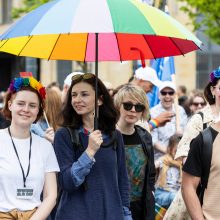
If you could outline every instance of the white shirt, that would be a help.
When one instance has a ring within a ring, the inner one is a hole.
[[[176,116],[172,117],[171,121],[166,123],[164,126],[153,129],[152,133],[151,131],[152,136],[153,146],[155,143],[159,143],[163,145],[168,146],[169,140],[170,137],[176,133]],[[187,123],[188,119],[184,109],[179,105],[178,104],[178,108],[180,116],[180,127],[184,132],[184,129]],[[159,114],[165,111],[166,111],[161,104],[160,102],[159,104],[150,109],[150,113],[152,118],[156,118]],[[154,154],[155,156],[155,160],[159,158],[159,157],[163,155],[164,154],[158,151],[156,149]],[[172,112],[176,113],[175,112],[175,109],[173,104],[172,108]]]
[[[31,210],[39,206],[41,202],[40,198],[41,192],[42,194],[45,178],[45,173],[50,172],[59,172],[59,168],[57,160],[52,146],[50,142],[32,133],[32,143],[31,150],[30,169],[29,174],[26,180],[26,187],[34,189],[33,197],[31,200],[17,199],[16,197],[17,193],[17,189],[23,188],[23,177],[20,165],[14,149],[12,143],[11,139],[6,129],[3,130],[0,130],[0,211],[5,212],[10,211],[14,209],[21,211]],[[22,139],[13,138],[14,143],[16,147],[24,172],[26,177],[29,160],[30,138]]]

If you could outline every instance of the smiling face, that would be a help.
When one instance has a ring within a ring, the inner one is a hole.
[[[71,102],[74,109],[78,115],[84,116],[94,114],[95,106],[95,92],[92,86],[89,84],[85,82],[79,82],[72,87],[72,93],[71,91],[72,100]]]
[[[165,88],[160,91],[159,97],[161,102],[161,104],[163,107],[165,109],[169,111],[170,110],[172,110],[172,104],[174,103],[175,91],[172,89],[168,87]]]
[[[12,124],[16,124],[16,126],[26,127],[30,127],[32,123],[36,120],[39,110],[39,99],[36,93],[30,91],[24,90],[16,93],[16,94],[12,96],[11,100],[9,100],[8,105],[8,107],[11,112],[12,120]]]

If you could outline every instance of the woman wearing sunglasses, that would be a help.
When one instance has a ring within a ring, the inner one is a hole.
[[[126,169],[125,158],[122,136],[116,129],[117,116],[117,112],[113,105],[113,101],[103,83],[92,74],[91,73],[74,75],[72,79],[72,83],[68,91],[62,113],[63,117],[63,127],[58,130],[55,135],[54,145],[61,171],[58,176],[60,186],[62,193],[55,220],[131,220],[131,215],[129,209],[129,186],[128,177]],[[98,125],[98,130],[94,130],[95,92],[95,85],[96,79],[98,84],[98,108],[99,112]],[[66,127],[71,127],[76,133],[75,139],[79,138],[79,144],[72,143],[70,133]],[[106,148],[101,147],[102,143],[108,143],[112,133],[115,133],[115,140]]]
[[[32,77],[24,78],[19,77],[14,79],[11,83],[6,98],[6,104],[3,110],[4,116],[11,120],[11,125],[7,128],[0,130],[0,188],[0,219],[6,220],[45,220],[53,208],[56,202],[57,191],[56,174],[59,170],[59,168],[55,154],[52,145],[46,140],[30,132],[31,124],[39,119],[43,114],[45,98],[45,89],[37,80]],[[41,194],[43,191],[43,198],[41,202]]]
[[[115,106],[120,112],[120,117],[117,123],[117,127],[121,133],[122,133],[125,147],[126,159],[127,168],[131,186],[130,195],[130,204],[132,215],[133,220],[155,220],[154,199],[153,195],[155,180],[155,171],[153,149],[152,143],[152,139],[150,133],[144,129],[134,124],[140,120],[146,120],[149,113],[148,103],[145,92],[139,87],[129,84],[127,84],[118,91],[114,98]]]

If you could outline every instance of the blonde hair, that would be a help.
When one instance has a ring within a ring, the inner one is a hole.
[[[62,119],[60,118],[61,106],[62,106],[61,101],[61,97],[55,90],[51,88],[47,88],[46,91],[45,108],[45,112],[49,123],[52,128],[53,126],[53,128],[55,132],[58,128],[60,123],[61,123]]]
[[[147,99],[146,94],[143,89],[138,86],[131,84],[125,84],[122,88],[118,90],[114,97],[114,103],[117,110],[119,111],[125,97],[129,97],[137,101],[141,104],[145,106],[145,110],[143,111],[141,116],[141,120],[148,120],[149,118],[149,104]]]

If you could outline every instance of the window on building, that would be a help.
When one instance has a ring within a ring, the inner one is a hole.
[[[11,16],[12,4],[12,0],[0,0],[0,24],[3,24],[10,23],[12,19]]]
[[[219,66],[220,54],[220,53],[215,53],[211,52],[207,53],[199,53],[198,51],[197,56],[197,74],[196,78],[197,80],[196,87],[202,89],[206,86],[208,81],[209,81],[209,73],[213,70]]]

